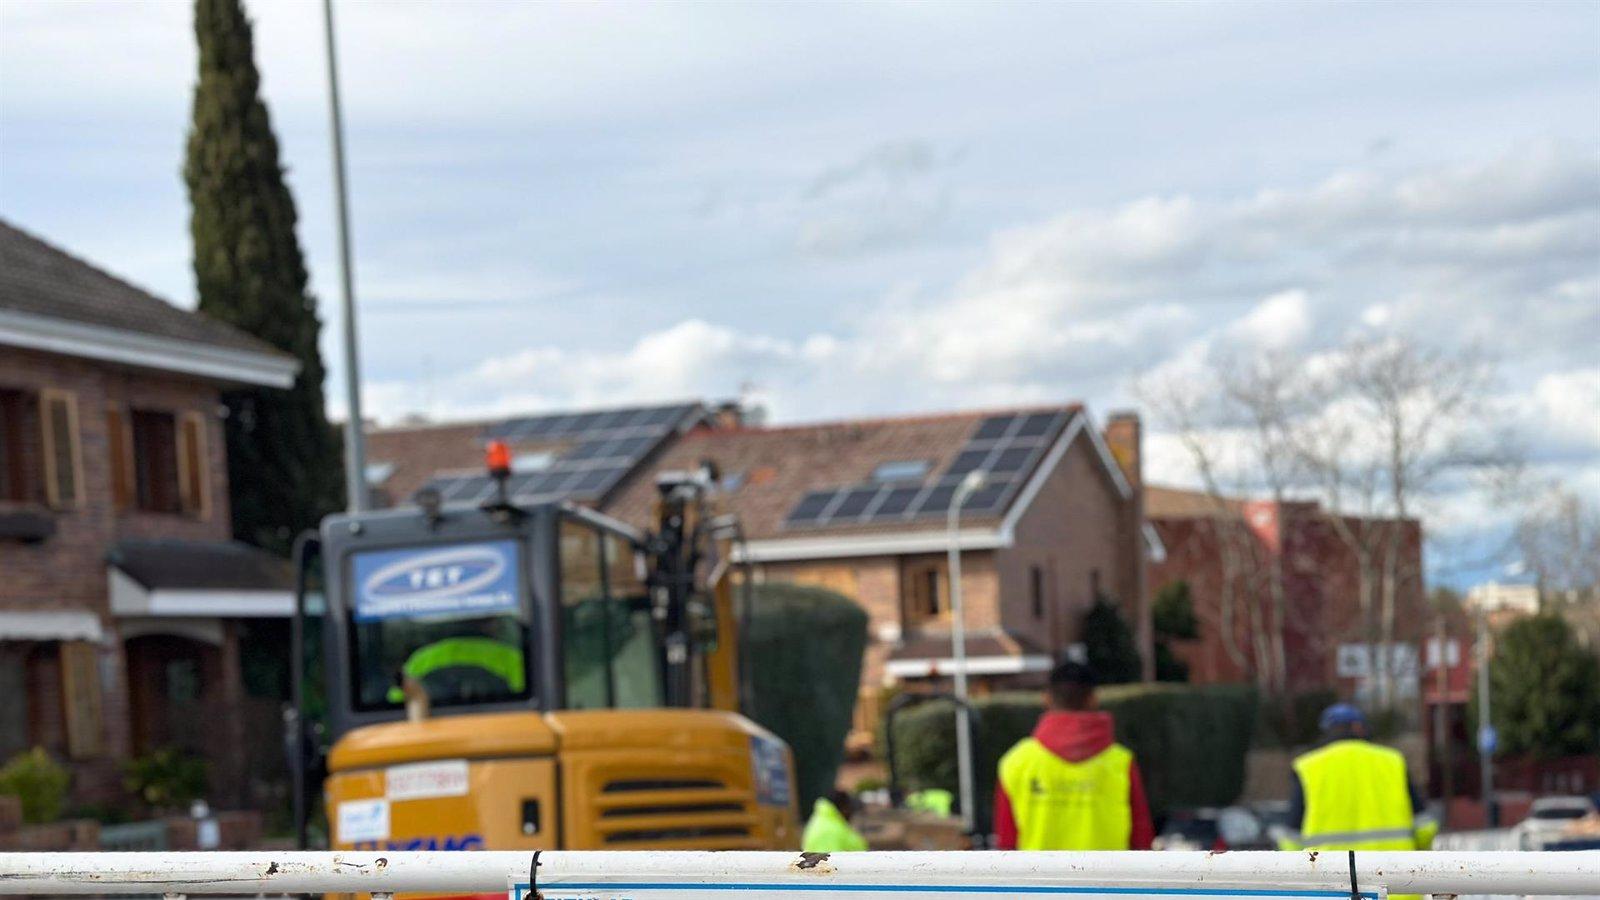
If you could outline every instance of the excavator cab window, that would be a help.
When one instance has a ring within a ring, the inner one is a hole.
[[[514,540],[490,540],[439,546],[420,552],[415,548],[362,551],[350,556],[350,583],[353,587],[350,636],[353,665],[353,705],[361,711],[403,707],[409,694],[424,693],[431,708],[522,700],[533,696],[529,670],[529,610],[521,595],[522,546]]]
[[[643,574],[644,562],[638,548],[627,537],[578,518],[563,517],[560,527],[559,544],[562,647],[567,709],[662,707],[664,696],[661,647]]]

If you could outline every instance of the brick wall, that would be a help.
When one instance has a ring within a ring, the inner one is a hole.
[[[1082,616],[1094,600],[1092,585],[1097,579],[1103,591],[1122,604],[1131,626],[1136,624],[1139,605],[1133,573],[1141,550],[1122,522],[1127,504],[1106,474],[1090,442],[1079,439],[1069,449],[1017,525],[1014,546],[998,552],[999,588],[1003,601],[1003,625],[1013,633],[1033,639],[1054,656],[1079,639]],[[1041,569],[1044,591],[1044,616],[1034,616],[1031,568]]]
[[[1294,690],[1342,686],[1336,676],[1336,652],[1339,644],[1369,640],[1360,599],[1360,568],[1355,553],[1335,532],[1332,518],[1312,504],[1295,503],[1276,510],[1271,504],[1247,503],[1241,507],[1247,523],[1230,524],[1207,517],[1158,518],[1155,523],[1168,552],[1165,562],[1149,566],[1149,585],[1152,592],[1180,578],[1188,583],[1200,625],[1201,639],[1177,643],[1175,653],[1190,665],[1192,681],[1207,683],[1249,681],[1255,677],[1251,608],[1263,610],[1267,595],[1268,564],[1275,553],[1281,558],[1284,572],[1286,618],[1285,643],[1290,687]],[[1396,596],[1396,641],[1413,643],[1427,636],[1433,622],[1426,605],[1421,564],[1421,529],[1416,521],[1346,520],[1351,529],[1367,528],[1378,539],[1399,528],[1403,576]],[[1223,611],[1231,605],[1231,642]]]

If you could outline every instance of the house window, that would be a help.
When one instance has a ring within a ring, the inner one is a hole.
[[[1045,614],[1044,581],[1044,576],[1042,568],[1035,565],[1030,567],[1030,579],[1031,597],[1033,616],[1042,619]]]
[[[127,495],[134,507],[144,512],[179,513],[204,518],[209,515],[209,463],[205,417],[201,413],[192,411],[176,414],[158,411],[114,409],[108,413],[108,426],[112,432],[110,443],[113,457],[113,493]]]
[[[947,578],[940,563],[929,562],[910,565],[905,569],[902,581],[904,606],[908,623],[912,623],[945,617],[949,610]]]
[[[142,511],[164,513],[177,513],[180,509],[177,434],[175,419],[170,413],[135,410],[130,414],[134,462],[136,506]]]
[[[929,464],[927,460],[901,460],[885,462],[875,468],[872,474],[872,480],[876,482],[921,482],[925,477],[929,469]]]
[[[76,398],[72,393],[58,390],[45,390],[40,395],[42,441],[46,499],[49,505],[56,508],[68,508],[77,506],[81,499],[82,474]]]
[[[33,460],[29,456],[30,445],[37,446],[32,439],[34,434],[27,422],[30,407],[28,395],[16,390],[0,390],[0,501],[23,502],[37,499],[38,487]]]

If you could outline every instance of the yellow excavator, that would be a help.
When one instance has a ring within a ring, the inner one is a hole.
[[[298,597],[293,632],[295,709],[289,714],[296,826],[302,848],[308,845],[308,786],[323,778],[329,845],[336,849],[514,850],[528,849],[793,849],[799,844],[793,760],[787,744],[741,715],[741,683],[730,549],[737,522],[714,513],[715,470],[662,477],[653,531],[646,532],[567,502],[518,505],[504,489],[511,464],[504,444],[489,445],[490,499],[478,505],[445,506],[425,491],[414,508],[331,516],[297,542]],[[316,724],[306,715],[306,659],[320,657],[322,690]],[[307,654],[310,637],[319,637],[321,653]]]

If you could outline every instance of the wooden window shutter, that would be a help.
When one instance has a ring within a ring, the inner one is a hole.
[[[62,694],[66,724],[68,754],[74,759],[83,759],[100,755],[103,751],[102,699],[95,644],[84,641],[71,641],[60,644]]]
[[[208,514],[206,485],[208,472],[205,438],[205,421],[200,413],[191,411],[182,414],[177,420],[178,467],[181,508],[184,513],[202,518]]]
[[[58,508],[77,506],[81,501],[82,486],[81,459],[79,448],[76,398],[71,392],[47,390],[40,393],[46,498],[49,505]]]
[[[134,476],[132,446],[129,419],[125,409],[119,406],[111,406],[107,408],[106,419],[108,452],[113,500],[116,509],[125,510],[132,506],[134,501]]]

